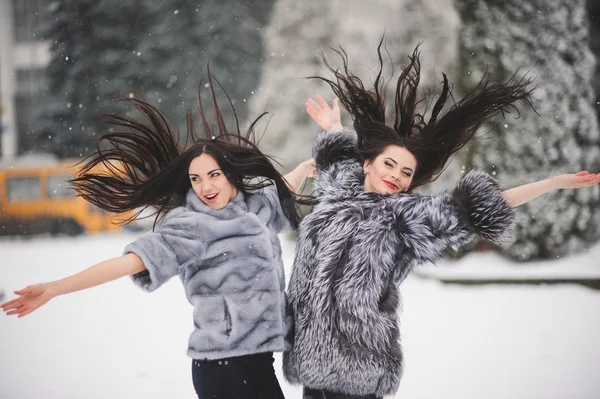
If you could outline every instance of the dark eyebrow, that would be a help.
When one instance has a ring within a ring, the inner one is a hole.
[[[221,170],[217,168],[217,169],[212,170],[207,173],[207,175],[209,175],[217,171],[219,171]],[[193,173],[189,173],[190,178],[191,177],[193,176],[197,177],[201,177],[197,174]]]

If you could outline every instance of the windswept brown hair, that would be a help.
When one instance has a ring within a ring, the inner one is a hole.
[[[289,189],[283,177],[274,167],[272,159],[259,150],[255,133],[256,124],[265,113],[253,121],[244,134],[240,130],[238,118],[230,98],[208,68],[208,85],[213,107],[216,129],[209,123],[202,100],[203,80],[199,85],[199,113],[204,137],[197,136],[191,109],[186,114],[187,132],[185,143],[180,145],[178,130],[171,128],[170,117],[141,99],[127,98],[122,100],[139,112],[141,119],[122,115],[104,115],[104,119],[114,128],[99,139],[96,152],[86,159],[78,175],[70,181],[79,195],[94,205],[106,211],[116,213],[135,211],[134,215],[125,221],[127,223],[139,217],[145,208],[155,207],[156,220],[174,207],[185,205],[185,197],[191,186],[188,174],[188,168],[193,159],[203,154],[209,154],[214,158],[230,183],[242,192],[247,193],[262,189],[274,183],[284,213],[293,227],[297,227],[301,219],[297,203],[312,203],[308,197],[298,196]],[[217,103],[213,81],[223,90],[233,110],[235,125],[234,133],[229,133]]]
[[[402,71],[396,83],[394,102],[394,121],[392,125],[386,125],[386,83],[383,78],[382,38],[377,49],[379,63],[377,73],[371,89],[366,89],[360,79],[349,71],[347,53],[342,49],[334,50],[341,59],[342,63],[341,68],[333,68],[323,55],[324,64],[333,73],[333,79],[321,77],[312,77],[327,82],[351,116],[358,136],[357,151],[363,160],[372,160],[382,153],[388,145],[397,145],[406,148],[417,158],[417,166],[410,189],[414,189],[437,179],[444,169],[450,157],[466,145],[476,134],[479,128],[498,114],[504,116],[513,109],[519,116],[519,111],[514,104],[520,101],[533,109],[531,94],[534,90],[531,79],[526,77],[518,78],[516,73],[505,83],[490,82],[486,74],[476,86],[462,99],[444,110],[448,98],[452,98],[452,90],[447,78],[443,73],[442,89],[428,119],[419,110],[427,102],[427,96],[419,97],[420,67],[420,54],[418,45],[409,57],[409,63]]]

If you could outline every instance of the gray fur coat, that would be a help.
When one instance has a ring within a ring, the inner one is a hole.
[[[502,242],[512,231],[515,214],[502,197],[499,185],[493,178],[482,172],[470,172],[461,179],[453,193],[446,193],[436,196],[422,196],[410,194],[382,195],[363,191],[362,165],[357,159],[354,151],[356,140],[355,132],[347,128],[342,131],[320,135],[313,150],[319,174],[316,183],[316,194],[319,202],[301,224],[294,265],[288,291],[288,299],[294,317],[293,344],[291,350],[284,353],[284,374],[289,381],[312,388],[357,395],[375,394],[379,396],[392,394],[398,389],[404,365],[399,340],[398,312],[400,304],[398,286],[412,269],[421,263],[440,259],[449,247],[456,248],[467,243],[477,234],[492,242]]]
[[[286,321],[285,280],[280,245],[277,233],[287,228],[288,224],[280,204],[275,187],[270,186],[258,193],[245,195],[241,192],[222,210],[214,210],[200,200],[192,189],[186,196],[186,206],[177,208],[168,213],[163,223],[156,231],[146,233],[125,248],[124,253],[136,253],[142,259],[147,270],[133,276],[134,282],[147,291],[153,291],[174,276],[179,276],[183,284],[187,298],[194,307],[193,316],[194,330],[189,338],[188,355],[195,359],[213,359],[284,350],[284,342]]]

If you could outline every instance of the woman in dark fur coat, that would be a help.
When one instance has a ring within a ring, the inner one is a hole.
[[[448,82],[444,74],[443,89],[427,121],[415,110],[420,101],[417,96],[420,72],[419,55],[416,49],[397,81],[394,125],[386,126],[381,54],[379,68],[372,91],[366,90],[360,80],[348,71],[346,54],[341,50],[343,69],[333,70],[334,80],[325,79],[354,120],[354,129],[341,127],[337,100],[331,109],[322,98],[307,101],[307,113],[327,131],[318,137],[313,152],[318,172],[315,192],[318,203],[300,225],[295,261],[288,292],[289,303],[295,320],[291,349],[284,353],[284,373],[289,382],[303,384],[306,399],[378,398],[395,393],[399,387],[403,365],[397,314],[400,303],[398,286],[416,265],[440,259],[446,249],[464,246],[476,235],[498,245],[506,240],[512,231],[515,217],[513,208],[554,189],[590,186],[600,181],[600,176],[585,172],[563,175],[504,191],[493,177],[479,171],[472,171],[460,179],[454,191],[436,196],[412,195],[412,190],[436,179],[443,170],[449,158],[473,138],[478,128],[497,114],[506,112],[519,101],[531,106],[530,80],[513,77],[506,84],[492,83],[484,79],[464,99],[441,112],[450,93]]]

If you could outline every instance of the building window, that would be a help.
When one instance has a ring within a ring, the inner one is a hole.
[[[68,175],[64,176],[58,175],[56,176],[48,176],[47,183],[48,198],[57,198],[74,197],[76,193],[67,181],[73,177]]]
[[[8,178],[6,182],[7,184],[7,197],[9,202],[30,201],[40,200],[41,194],[40,177],[20,177],[18,178]]]
[[[41,23],[47,16],[47,10],[49,2],[45,0],[13,0],[14,23],[15,31],[15,40],[18,42],[34,41],[39,40]]]

